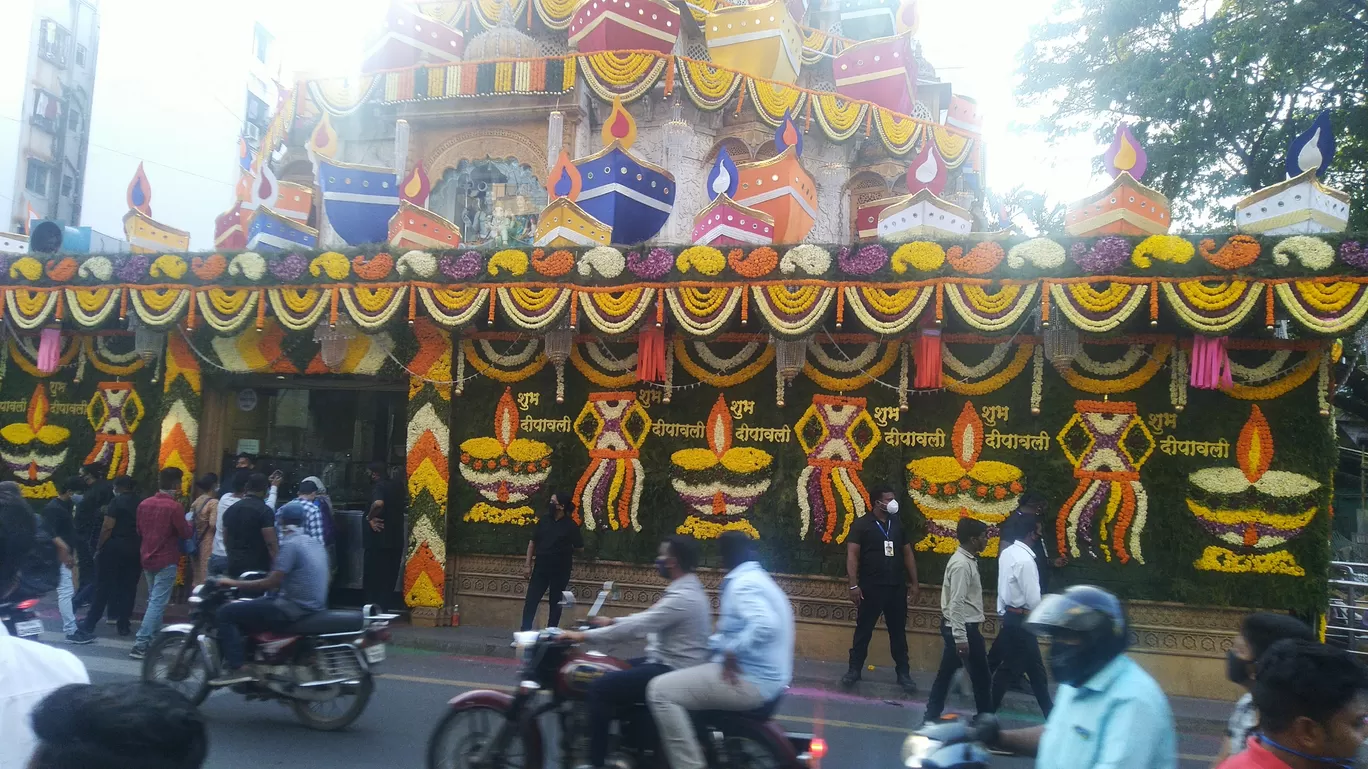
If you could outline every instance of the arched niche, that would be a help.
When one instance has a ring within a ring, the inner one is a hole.
[[[534,240],[538,215],[546,205],[548,197],[542,180],[529,165],[514,157],[486,157],[478,159],[463,159],[446,168],[433,186],[429,199],[429,208],[460,227],[463,243],[472,246],[530,246]]]

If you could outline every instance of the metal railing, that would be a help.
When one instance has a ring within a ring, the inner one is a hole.
[[[1329,584],[1329,603],[1326,618],[1326,643],[1338,646],[1356,654],[1368,656],[1368,563],[1332,561]]]

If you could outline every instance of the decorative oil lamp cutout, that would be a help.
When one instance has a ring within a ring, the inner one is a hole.
[[[719,151],[707,178],[707,190],[712,202],[694,217],[693,242],[698,245],[721,247],[732,245],[764,245],[772,243],[774,238],[774,220],[768,213],[736,203],[734,198],[740,186],[740,170],[724,146]]]
[[[1304,577],[1305,571],[1290,551],[1282,549],[1291,539],[1301,534],[1319,512],[1315,498],[1322,484],[1307,475],[1270,469],[1275,455],[1274,440],[1268,423],[1259,406],[1253,405],[1236,446],[1237,467],[1206,467],[1189,475],[1187,506],[1202,527],[1223,544],[1207,546],[1194,565],[1196,569],[1232,573],[1267,573]]]
[[[1322,111],[1307,130],[1294,139],[1290,145],[1284,162],[1288,179],[1258,191],[1236,204],[1235,209],[1237,228],[1241,233],[1261,235],[1336,233],[1347,229],[1350,199],[1346,192],[1325,185],[1322,181],[1335,155],[1336,145],[1329,111]]]
[[[671,458],[673,469],[672,487],[691,512],[676,533],[690,534],[699,539],[714,539],[726,531],[736,530],[758,539],[759,533],[745,516],[771,484],[773,456],[757,448],[732,446],[733,418],[724,396],[719,394],[706,423],[707,448],[690,448],[674,452]]]
[[[551,447],[542,442],[518,437],[520,416],[510,388],[506,388],[495,409],[493,437],[476,437],[460,443],[460,473],[484,499],[473,506],[462,519],[469,522],[506,523],[526,525],[535,521],[533,508],[523,503],[539,491],[549,475],[551,466]]]
[[[6,425],[0,429],[0,437],[4,442],[0,449],[0,457],[19,483],[25,498],[49,499],[57,496],[57,491],[51,477],[66,460],[68,449],[65,445],[70,437],[70,429],[47,423],[51,403],[46,383],[38,383],[30,398],[24,421]]]
[[[1118,124],[1114,139],[1104,155],[1104,165],[1113,178],[1112,182],[1100,192],[1069,205],[1066,214],[1066,231],[1071,235],[1079,237],[1106,235],[1146,236],[1166,233],[1170,226],[1170,203],[1162,194],[1140,183],[1148,167],[1147,153],[1128,125]]]

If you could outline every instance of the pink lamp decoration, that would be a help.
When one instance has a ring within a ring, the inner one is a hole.
[[[47,327],[41,330],[37,364],[38,371],[45,375],[52,374],[57,370],[59,363],[61,343],[61,332],[60,327]]]
[[[1118,124],[1115,137],[1104,156],[1105,167],[1114,179],[1124,172],[1128,173],[1133,179],[1140,180],[1147,170],[1147,155],[1140,143],[1134,136],[1129,126],[1125,124]]]
[[[909,194],[914,195],[923,190],[927,190],[934,195],[940,195],[947,183],[948,169],[933,140],[928,139],[919,153],[909,166],[906,178],[906,187]]]
[[[1190,385],[1196,389],[1218,390],[1227,390],[1233,387],[1233,381],[1227,347],[1227,337],[1214,338],[1199,335],[1194,337],[1190,373]]]

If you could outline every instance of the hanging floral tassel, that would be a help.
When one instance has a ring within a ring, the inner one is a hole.
[[[78,354],[77,363],[77,369],[73,380],[76,385],[82,382],[85,372],[87,360],[86,349],[85,345],[81,344]],[[152,381],[155,383],[155,379]]]
[[[914,385],[915,389],[939,389],[942,385],[942,370],[941,329],[933,327],[924,327],[919,334],[916,358],[916,374]]]
[[[1331,405],[1331,398],[1333,393],[1332,368],[1333,364],[1331,350],[1328,346],[1322,354],[1318,374],[1318,395],[1319,415],[1325,417],[1330,416],[1332,412]]]
[[[1227,337],[1212,338],[1198,335],[1194,338],[1190,379],[1191,387],[1208,390],[1227,389],[1234,387],[1226,345]]]
[[[565,387],[565,361],[561,360],[556,360],[554,365],[556,376],[556,403],[560,404],[564,403]]]
[[[454,394],[459,396],[463,395],[465,380],[465,365],[466,363],[462,340],[458,337],[453,338],[453,354],[456,359],[455,385]]]
[[[908,399],[908,392],[910,361],[910,345],[905,342],[900,342],[900,372],[898,390],[899,408],[902,413],[909,410]]]
[[[1043,345],[1036,345],[1033,354],[1032,388],[1031,389],[1030,410],[1033,415],[1037,415],[1041,413],[1043,397],[1043,377],[1045,357]]]
[[[639,333],[637,376],[639,382],[660,382],[664,380],[665,374],[665,361],[666,355],[663,329],[655,326],[642,327]]]
[[[785,404],[785,397],[786,381],[781,371],[776,367],[776,405],[782,408]]]
[[[58,369],[60,355],[61,341],[61,328],[54,326],[49,326],[41,330],[39,350],[37,358],[37,367],[40,373],[46,375],[54,373]]]
[[[671,404],[673,386],[674,358],[673,349],[667,342],[666,346],[665,363],[665,372],[663,402],[666,404]]]
[[[1188,358],[1189,352],[1177,348],[1172,355],[1170,365],[1170,400],[1175,412],[1182,412],[1186,405],[1189,373]]]

